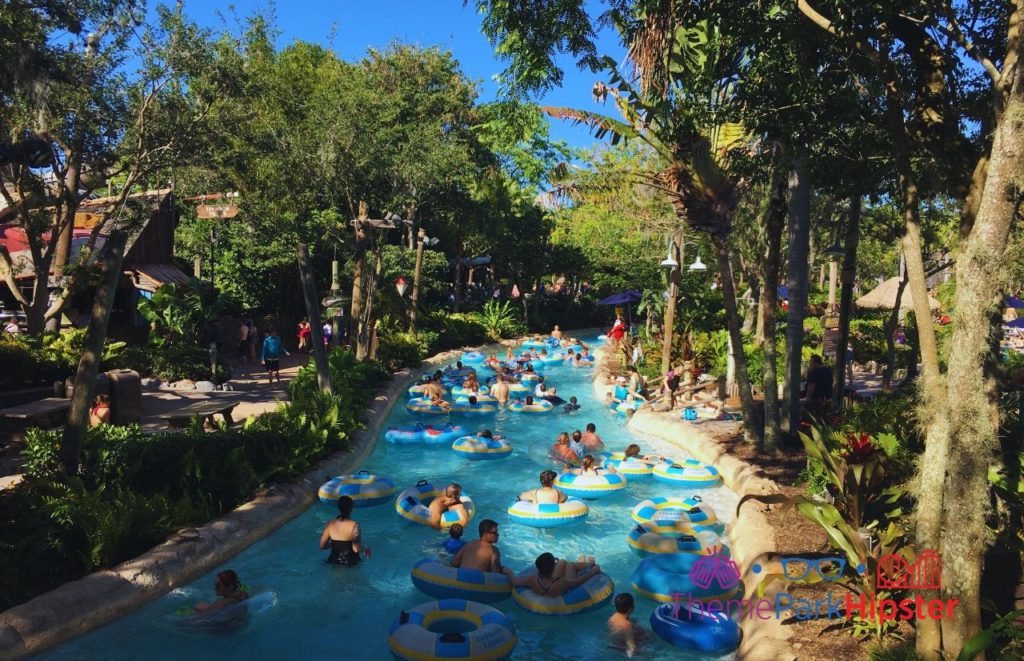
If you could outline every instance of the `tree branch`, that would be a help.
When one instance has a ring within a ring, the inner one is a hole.
[[[809,20],[820,28],[852,46],[868,57],[873,63],[878,64],[883,56],[869,44],[857,38],[842,32],[836,27],[834,23],[811,6],[807,0],[796,0],[797,7]]]
[[[946,26],[941,25],[937,20],[933,22],[934,26],[946,34],[956,43],[976,62],[983,67],[995,88],[999,87],[1001,80],[1001,73],[991,60],[981,54],[973,42],[969,39],[957,21],[954,11],[948,2],[944,2],[940,8],[941,13],[946,21]]]

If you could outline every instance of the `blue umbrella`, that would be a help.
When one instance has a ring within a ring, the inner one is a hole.
[[[643,295],[638,291],[630,289],[624,290],[626,291],[611,295],[603,299],[598,302],[599,305],[621,305],[639,302]]]
[[[1012,321],[1004,323],[1002,326],[1012,328],[1024,329],[1024,317],[1021,317]]]
[[[777,294],[779,298],[784,299],[788,299],[788,287],[785,285],[780,285],[777,290]]]
[[[1008,296],[1006,300],[1006,306],[1012,308],[1019,309],[1024,308],[1024,300],[1013,296]]]

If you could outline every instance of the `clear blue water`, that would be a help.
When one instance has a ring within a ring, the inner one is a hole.
[[[326,552],[317,549],[320,533],[337,509],[318,503],[271,536],[255,544],[219,569],[138,609],[134,613],[46,653],[42,658],[75,659],[339,658],[376,661],[391,658],[387,642],[389,628],[402,610],[432,600],[412,587],[410,566],[423,557],[446,557],[440,547],[449,535],[401,519],[390,504],[355,510],[366,543],[372,548],[373,558],[355,569],[325,565]],[[724,522],[730,521],[738,498],[726,488],[682,491],[656,482],[634,480],[623,493],[590,503],[590,518],[582,525],[545,531],[511,523],[505,511],[519,492],[537,486],[537,476],[543,468],[530,459],[527,448],[536,441],[552,442],[559,432],[585,428],[586,422],[594,422],[607,447],[618,450],[635,441],[647,452],[685,456],[676,446],[627,432],[623,420],[594,398],[591,368],[549,367],[545,372],[562,397],[576,395],[583,409],[575,414],[517,415],[501,411],[496,416],[452,420],[473,429],[489,427],[512,441],[516,449],[509,459],[473,462],[457,457],[448,446],[394,445],[381,440],[365,467],[375,473],[392,477],[401,489],[423,478],[439,484],[457,480],[479,508],[463,539],[476,539],[476,522],[490,517],[500,524],[503,562],[518,572],[530,566],[537,555],[547,550],[572,560],[582,554],[593,555],[615,582],[616,592],[631,591],[630,576],[640,559],[626,545],[627,536],[634,525],[629,515],[634,505],[651,496],[700,494]],[[543,616],[525,612],[510,599],[494,605],[511,617],[520,638],[513,659],[582,659],[627,658],[606,644],[605,622],[614,610],[610,604],[595,612],[566,617]],[[278,594],[278,606],[253,616],[243,628],[231,632],[187,634],[167,623],[167,616],[180,607],[213,598],[214,574],[225,568],[235,569],[253,593],[271,588]],[[671,646],[652,635],[642,659],[701,658]],[[635,620],[649,629],[649,617],[656,604],[638,596]],[[395,426],[417,420],[399,402],[387,422]]]

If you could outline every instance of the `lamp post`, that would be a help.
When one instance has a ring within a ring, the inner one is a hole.
[[[425,230],[420,228],[417,235],[417,248],[413,281],[413,287],[411,297],[410,319],[409,330],[411,333],[415,332],[417,310],[418,306],[419,290],[424,249],[426,245],[435,246],[439,241],[438,237],[431,238],[427,237]]]
[[[668,256],[661,262],[661,266],[668,271],[669,287],[664,318],[664,325],[661,370],[663,374],[668,372],[671,360],[671,352],[675,310],[678,286],[679,261],[675,258],[676,246],[674,235],[669,242]]]

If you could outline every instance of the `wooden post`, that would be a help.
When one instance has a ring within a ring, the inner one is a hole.
[[[311,328],[311,339],[313,343],[313,354],[317,372],[318,384],[322,392],[330,395],[334,395],[330,375],[326,348],[323,341],[322,328],[320,321],[318,299],[307,245],[301,242],[298,246],[298,265],[305,305]]]
[[[355,246],[354,265],[351,304],[349,319],[349,330],[348,335],[352,341],[356,341],[362,309],[362,297],[366,247],[367,247],[368,234],[362,222],[368,217],[368,207],[365,201],[359,201],[359,213],[355,223],[355,235],[356,239]]]
[[[65,473],[69,476],[76,475],[79,470],[83,438],[89,423],[89,413],[95,384],[101,360],[115,294],[121,274],[121,270],[127,239],[127,230],[115,229],[108,237],[99,260],[101,267],[100,283],[96,291],[92,312],[76,374],[75,386],[68,415],[68,420],[63,432],[60,454]]]
[[[426,232],[421,228],[418,233],[417,238],[417,248],[414,273],[413,287],[411,297],[410,320],[409,331],[414,334],[416,327],[416,321],[418,305],[419,290]]]
[[[680,267],[678,264],[669,272],[669,297],[666,303],[664,323],[661,369],[662,375],[667,374],[671,363],[671,354],[675,312],[678,289],[679,271]],[[672,248],[670,252],[675,260],[679,263],[680,257],[675,235],[672,236],[671,243]]]

